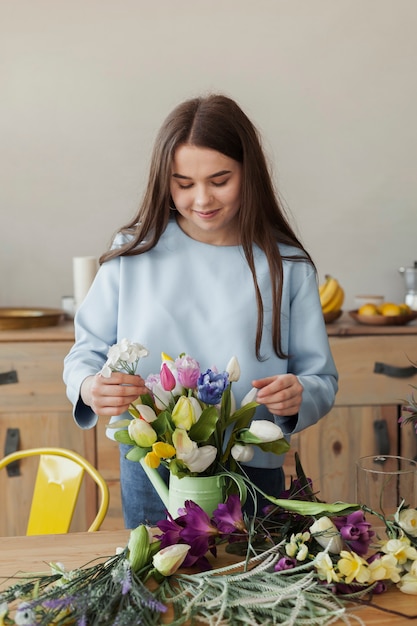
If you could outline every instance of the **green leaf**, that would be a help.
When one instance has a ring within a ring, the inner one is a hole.
[[[127,453],[126,458],[132,461],[138,462],[152,449],[150,448],[142,448],[136,445]]]
[[[157,434],[159,440],[169,434],[169,441],[171,440],[170,435],[174,432],[171,424],[170,415],[168,411],[163,411],[158,415],[157,419],[150,424]]]
[[[170,461],[169,468],[170,473],[180,478],[191,475],[188,469],[185,465],[184,463],[177,459],[174,459]]]
[[[121,430],[119,431],[118,431],[114,434],[115,440],[122,444],[135,445],[135,443],[131,438],[127,430]]]
[[[188,433],[190,438],[197,443],[206,442],[214,432],[219,418],[217,410],[215,407],[211,406],[204,409],[198,421],[191,428]]]
[[[232,424],[235,424],[234,428],[235,430],[245,428],[247,428],[256,411],[256,408],[260,405],[256,402],[251,402],[240,408],[235,411],[230,417],[227,421],[226,427]]]
[[[229,383],[229,385],[225,391],[222,396],[221,407],[221,413],[223,420],[229,416],[230,415],[231,407],[231,386]]]
[[[279,499],[262,492],[265,498],[285,510],[297,513],[301,515],[310,516],[318,516],[327,514],[334,515],[347,515],[361,508],[359,504],[354,504],[341,502],[337,502],[330,504],[319,502],[301,501],[290,499]]]
[[[290,448],[290,444],[284,439],[286,438],[282,438],[276,441],[259,444],[258,443],[258,447],[262,449],[265,452],[271,452],[278,455],[286,453]]]

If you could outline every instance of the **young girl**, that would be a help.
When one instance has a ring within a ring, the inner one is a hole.
[[[154,148],[147,187],[137,215],[117,233],[111,248],[101,258],[97,277],[75,317],[76,342],[65,360],[64,378],[76,421],[81,428],[92,428],[101,415],[117,420],[138,396],[147,392],[144,381],[148,374],[159,372],[161,351],[175,357],[184,352],[199,361],[202,371],[215,365],[222,371],[233,354],[238,358],[242,374],[232,388],[238,404],[251,387],[258,388],[256,418],[276,421],[287,437],[315,423],[331,410],[337,389],[337,373],[330,351],[318,293],[316,271],[311,258],[295,234],[274,191],[259,137],[253,124],[233,100],[219,94],[187,101],[176,107],[161,126]],[[127,529],[143,523],[154,523],[165,517],[164,507],[139,463],[124,459],[128,446],[119,446],[123,513]],[[125,337],[146,346],[150,353],[140,364],[141,376],[114,372],[109,379],[97,374],[106,360],[109,346]],[[258,450],[245,469],[253,481],[265,492],[278,497],[284,486],[283,457]]]

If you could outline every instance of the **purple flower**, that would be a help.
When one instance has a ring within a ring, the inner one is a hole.
[[[247,531],[243,519],[241,505],[239,496],[237,494],[229,495],[226,504],[220,503],[213,513],[214,520],[220,533],[229,535],[237,531],[246,533]]]
[[[201,374],[198,379],[197,384],[198,393],[197,394],[199,399],[203,402],[210,405],[220,404],[223,393],[229,384],[227,372],[217,373],[209,369],[206,372]]]
[[[367,553],[371,540],[375,533],[371,529],[371,524],[366,521],[363,511],[359,510],[347,516],[336,517],[333,521],[340,532],[342,539],[347,543],[351,550],[362,556]]]
[[[167,519],[162,520],[157,522],[157,527],[162,531],[163,535],[155,535],[161,542],[161,549],[166,547],[180,542],[180,533],[184,526],[182,522],[185,516],[177,517],[179,518],[174,519],[168,511],[167,515]]]
[[[166,520],[158,521],[157,526],[163,531],[162,535],[157,538],[161,540],[161,548],[178,543],[187,544],[191,546],[183,563],[183,567],[197,566],[201,571],[211,569],[211,565],[205,555],[209,551],[216,556],[216,550],[215,539],[220,534],[215,524],[203,510],[202,508],[192,501],[186,500],[183,513],[174,520],[169,513]]]
[[[175,366],[177,371],[178,380],[182,386],[188,389],[193,389],[196,387],[198,379],[200,375],[200,366],[198,362],[191,357],[187,355],[179,356],[175,361]]]
[[[180,517],[178,521],[184,522],[184,526],[180,533],[181,539],[186,543],[192,546],[200,545],[202,550],[203,543],[207,546],[203,553],[206,553],[210,546],[214,546],[215,538],[219,535],[219,531],[215,523],[201,507],[191,500],[187,500],[185,503],[186,514]]]
[[[289,557],[285,557],[280,558],[274,567],[274,571],[280,571],[284,570],[293,569],[297,564],[297,562],[295,558]]]

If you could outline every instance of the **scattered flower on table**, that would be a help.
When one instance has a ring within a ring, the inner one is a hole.
[[[318,501],[311,481],[305,477],[296,456],[298,473],[282,499],[269,498],[274,504],[265,508],[262,516],[250,518],[242,512],[239,497],[233,494],[209,516],[194,502],[188,500],[175,518],[170,515],[152,528],[142,525],[131,531],[127,546],[105,561],[67,572],[61,563],[51,564],[51,574],[27,576],[12,580],[10,588],[0,591],[0,624],[31,626],[39,624],[99,624],[105,626],[138,623],[160,624],[168,603],[173,603],[177,624],[185,624],[190,615],[198,616],[199,598],[204,598],[204,614],[216,620],[221,612],[224,624],[233,624],[238,611],[240,623],[280,623],[281,598],[285,598],[285,618],[291,621],[316,619],[315,623],[330,624],[337,616],[350,625],[349,608],[356,598],[383,592],[393,584],[403,593],[417,595],[417,539],[412,522],[417,511],[403,502],[392,519],[381,518],[386,527],[386,539],[378,539],[364,515],[371,511],[364,505],[341,503],[328,504]],[[242,576],[239,569],[216,570],[216,556],[221,543],[230,551],[243,556],[239,567],[247,572]],[[191,576],[178,569],[191,566],[194,572]],[[152,592],[145,583],[153,579]],[[270,594],[271,602],[264,600]]]

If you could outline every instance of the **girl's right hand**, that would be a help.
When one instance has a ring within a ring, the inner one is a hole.
[[[83,381],[80,391],[83,402],[87,405],[91,407],[95,414],[99,415],[108,416],[119,415],[128,410],[130,404],[136,400],[139,396],[149,393],[149,389],[145,385],[144,381],[139,375],[132,375],[120,372],[112,372],[110,378],[103,377],[99,373],[93,376],[89,376]]]

